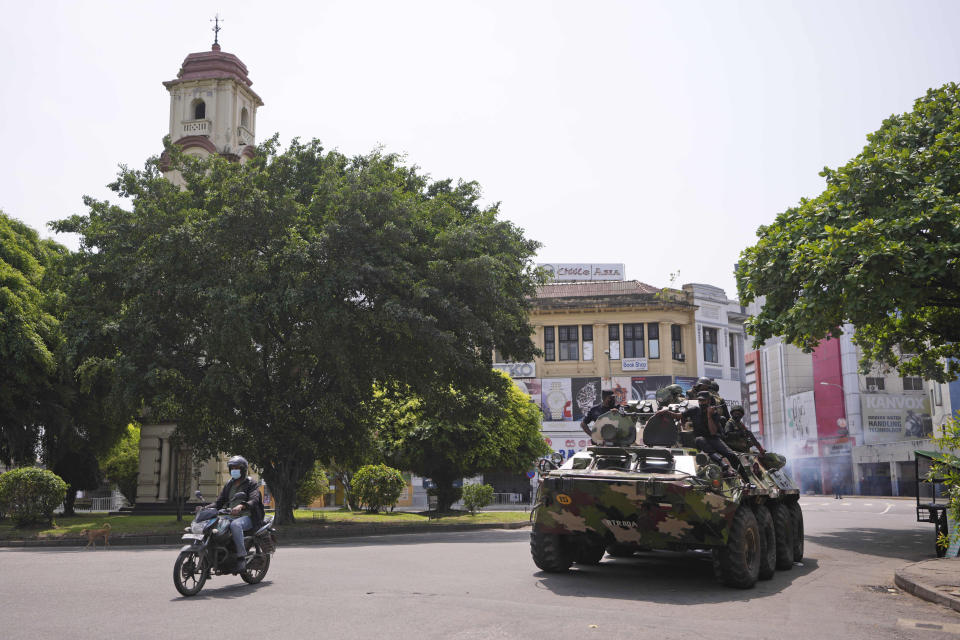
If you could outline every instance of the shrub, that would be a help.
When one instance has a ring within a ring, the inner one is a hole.
[[[34,467],[25,467],[12,470],[0,475],[0,510],[8,514],[17,526],[24,526],[32,524],[53,524],[53,510],[62,503],[67,493],[67,484],[58,476],[50,471]]]
[[[485,484],[470,484],[463,487],[462,495],[464,506],[472,513],[493,503],[494,496],[494,489],[491,485]]]
[[[324,469],[318,462],[315,462],[313,467],[304,477],[299,484],[296,495],[296,504],[303,506],[308,506],[313,503],[316,499],[330,492],[328,479]]]
[[[359,469],[354,476],[351,483],[353,491],[358,501],[367,511],[375,513],[384,507],[394,507],[406,484],[400,471],[383,464],[377,465],[367,465]]]

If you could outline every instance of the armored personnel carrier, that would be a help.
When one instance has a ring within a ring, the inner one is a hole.
[[[596,565],[608,554],[615,557],[631,556],[637,551],[664,550],[711,550],[715,575],[728,586],[750,589],[758,579],[770,579],[777,569],[788,570],[803,557],[803,523],[798,488],[782,470],[764,469],[756,453],[740,453],[742,472],[736,476],[725,476],[719,466],[694,447],[693,435],[667,414],[657,414],[649,402],[604,414],[592,425],[592,446],[559,464],[541,461],[542,480],[532,514],[531,551],[535,565],[547,572],[564,572],[573,564]],[[669,405],[671,411],[680,412],[686,403]]]

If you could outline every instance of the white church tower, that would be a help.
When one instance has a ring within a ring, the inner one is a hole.
[[[222,52],[216,37],[210,52],[190,53],[183,62],[176,79],[163,82],[170,95],[169,138],[188,154],[203,157],[216,153],[233,160],[243,162],[254,154],[257,108],[264,105],[261,98],[252,90],[247,68],[234,54]],[[168,176],[175,182],[180,182],[179,176]],[[213,31],[219,32],[219,24]]]
[[[170,94],[169,134],[172,142],[180,147],[186,154],[204,157],[216,153],[235,161],[244,162],[254,155],[256,111],[263,103],[259,96],[250,89],[247,67],[234,55],[222,52],[216,38],[210,52],[190,53],[183,62],[177,78],[163,83]],[[176,427],[175,423],[151,423],[146,419],[141,428],[136,513],[176,513],[177,498],[189,498],[194,490],[199,489],[209,499],[216,496],[229,477],[224,455],[195,466],[190,451],[178,446],[173,437]],[[175,184],[183,186],[184,182],[178,171],[165,171],[165,177]],[[213,32],[220,31],[218,23]]]

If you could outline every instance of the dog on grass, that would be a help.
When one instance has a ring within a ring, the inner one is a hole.
[[[93,546],[94,550],[96,549],[96,540],[102,537],[105,548],[109,546],[109,538],[111,530],[111,525],[107,522],[102,529],[87,529],[81,530],[80,535],[87,535],[88,542],[85,548],[88,547]]]

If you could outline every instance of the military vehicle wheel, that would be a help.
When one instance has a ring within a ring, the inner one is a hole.
[[[775,529],[771,514],[768,509],[763,505],[755,507],[754,514],[757,520],[761,535],[762,546],[761,550],[759,576],[759,580],[767,580],[772,578],[775,573],[776,567],[776,542]]]
[[[612,544],[606,547],[606,553],[615,558],[626,558],[633,557],[635,551],[634,547],[628,545],[616,544]]]
[[[742,505],[736,512],[730,527],[727,545],[716,552],[720,577],[726,585],[744,589],[753,587],[758,579],[762,547],[761,532],[755,516],[750,506]]]
[[[603,544],[593,544],[585,543],[579,547],[575,561],[577,564],[590,565],[597,565],[603,558],[606,550]]]
[[[777,502],[772,502],[767,504],[773,521],[776,541],[776,569],[781,570],[789,570],[793,565],[793,524],[789,510],[784,504]]]
[[[802,560],[804,553],[804,530],[802,510],[798,502],[790,502],[787,506],[791,516],[793,536],[793,561],[798,562]]]
[[[531,553],[536,566],[546,572],[562,572],[567,571],[573,562],[573,558],[567,549],[566,542],[561,535],[531,532]]]

